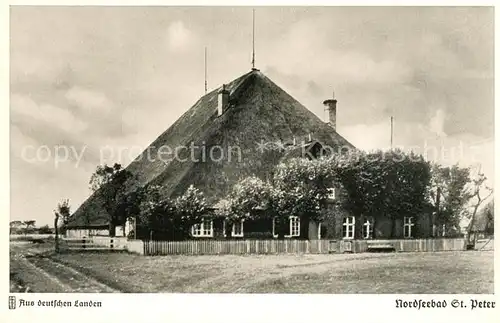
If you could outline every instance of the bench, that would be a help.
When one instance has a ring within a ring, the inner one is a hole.
[[[384,242],[368,242],[367,247],[367,251],[372,252],[391,252],[395,251],[395,247],[390,243]]]

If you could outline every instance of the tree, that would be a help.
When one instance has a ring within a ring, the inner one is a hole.
[[[226,224],[226,237],[231,237],[232,231],[232,225],[236,222],[247,219],[255,219],[258,215],[257,211],[266,208],[270,211],[270,206],[272,206],[275,196],[273,188],[269,183],[262,181],[259,177],[251,176],[241,180],[234,185],[227,198],[222,204],[220,208],[216,211],[216,215],[224,217]]]
[[[485,200],[486,201],[493,193],[493,189],[485,184],[487,179],[484,173],[479,172],[476,178],[472,179],[469,190],[469,194],[471,202],[472,212],[468,213],[464,212],[465,216],[471,220],[468,227],[469,231],[473,228],[478,210]]]
[[[204,217],[208,216],[207,211],[207,202],[202,192],[192,185],[190,185],[183,195],[176,198],[173,203],[174,207],[173,214],[171,221],[173,233],[173,239],[176,240],[183,239],[189,236],[189,231],[192,226],[201,222]]]
[[[167,214],[172,212],[173,206],[168,199],[163,199],[161,193],[161,187],[157,185],[149,185],[144,188],[139,208],[140,210],[137,218],[137,222],[136,226],[138,231],[138,236],[144,239],[148,237],[152,240],[153,236],[153,229],[156,237],[165,238],[168,224],[167,218]]]
[[[115,236],[115,228],[117,224],[121,224],[125,225],[126,221],[126,217],[123,213],[123,207],[120,207],[126,198],[125,189],[125,184],[133,175],[127,170],[122,168],[121,164],[115,163],[112,167],[105,164],[104,166],[98,166],[96,170],[91,177],[89,184],[92,191],[97,192],[98,190],[103,199],[103,206],[109,216],[109,232],[110,236]]]
[[[290,215],[300,215],[305,219],[320,220],[323,216],[322,208],[326,205],[328,196],[335,176],[334,167],[335,163],[327,159],[311,160],[300,158],[293,158],[280,163],[273,171],[272,181],[266,182],[255,176],[248,177],[238,182],[229,193],[228,199],[217,212],[227,220],[226,235],[230,237],[233,222],[249,219],[254,219],[258,217],[267,217],[274,221],[275,229],[279,239],[283,239],[288,225],[288,219]],[[263,209],[267,212],[256,212]]]
[[[444,227],[443,235],[449,235],[458,234],[460,231],[460,221],[468,217],[468,210],[467,205],[472,197],[471,191],[469,187],[471,182],[469,168],[461,168],[456,165],[449,167],[434,164],[431,169],[431,179],[429,191],[429,201],[432,206],[435,217],[434,223],[441,231]]]
[[[135,224],[133,230],[129,232],[129,237],[137,238],[137,224],[138,218],[140,214],[140,206],[141,202],[145,195],[145,188],[141,187],[125,195],[121,200],[117,207],[117,213],[122,215],[123,218],[125,218],[125,222],[128,220],[133,222]],[[125,229],[123,232],[125,236]]]
[[[382,214],[391,219],[392,223],[390,237],[394,237],[396,220],[401,219],[406,216],[418,217],[425,209],[427,205],[426,195],[430,179],[430,164],[421,157],[413,153],[406,153],[397,149],[384,152],[379,150],[371,153],[360,153],[354,158],[350,156],[342,156],[337,163],[337,177],[345,192],[346,196],[343,200],[343,207],[356,216],[362,218],[366,216],[377,217]],[[362,224],[363,220],[357,222]]]
[[[54,210],[54,215],[55,215],[54,219],[55,237],[55,251],[59,253],[59,230],[58,232],[59,224],[60,220],[61,220],[66,224],[69,217],[71,213],[70,210],[70,206],[69,201],[70,200],[66,199],[58,203],[56,210]]]
[[[10,234],[13,234],[19,232],[20,227],[24,224],[23,222],[18,220],[14,220],[9,223],[10,229]]]
[[[163,196],[160,186],[154,185],[149,185],[143,192],[137,226],[140,231],[140,236],[145,237],[148,233],[151,240],[153,236],[158,240],[182,240],[188,237],[190,229],[193,225],[201,222],[204,217],[208,216],[207,209],[207,203],[203,193],[191,185],[182,195],[172,200]]]
[[[27,234],[35,228],[36,220],[28,220],[23,222],[25,226],[25,234]]]
[[[271,208],[275,211],[276,221],[276,228],[278,232],[278,237],[283,238],[287,227],[289,215],[301,215],[305,222],[309,224],[309,220],[321,221],[325,213],[321,211],[326,207],[330,191],[333,187],[337,177],[336,170],[337,160],[323,158],[310,160],[303,158],[293,158],[277,165],[273,178],[273,184],[274,190],[272,191]]]
[[[492,200],[491,202],[487,204],[483,211],[485,214],[487,220],[486,233],[487,235],[491,235],[490,236],[494,234],[494,203]]]

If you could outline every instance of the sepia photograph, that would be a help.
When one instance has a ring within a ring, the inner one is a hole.
[[[9,284],[11,293],[205,293],[268,294],[494,294],[494,7],[246,6],[11,6],[9,10],[10,152]]]

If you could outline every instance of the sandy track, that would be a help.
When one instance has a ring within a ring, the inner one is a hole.
[[[108,286],[69,266],[59,263],[40,253],[29,249],[17,246],[11,249],[11,276],[12,272],[31,292],[51,292],[55,293],[60,292],[69,293],[73,292],[84,293],[114,293],[119,291]]]

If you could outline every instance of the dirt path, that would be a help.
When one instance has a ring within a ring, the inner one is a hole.
[[[29,248],[25,246],[11,246],[11,278],[14,277],[17,286],[22,287],[24,291],[33,292],[50,292],[55,293],[60,292],[69,293],[73,292],[84,293],[114,293],[118,291],[100,282],[69,266],[56,262],[46,255],[41,252]]]

